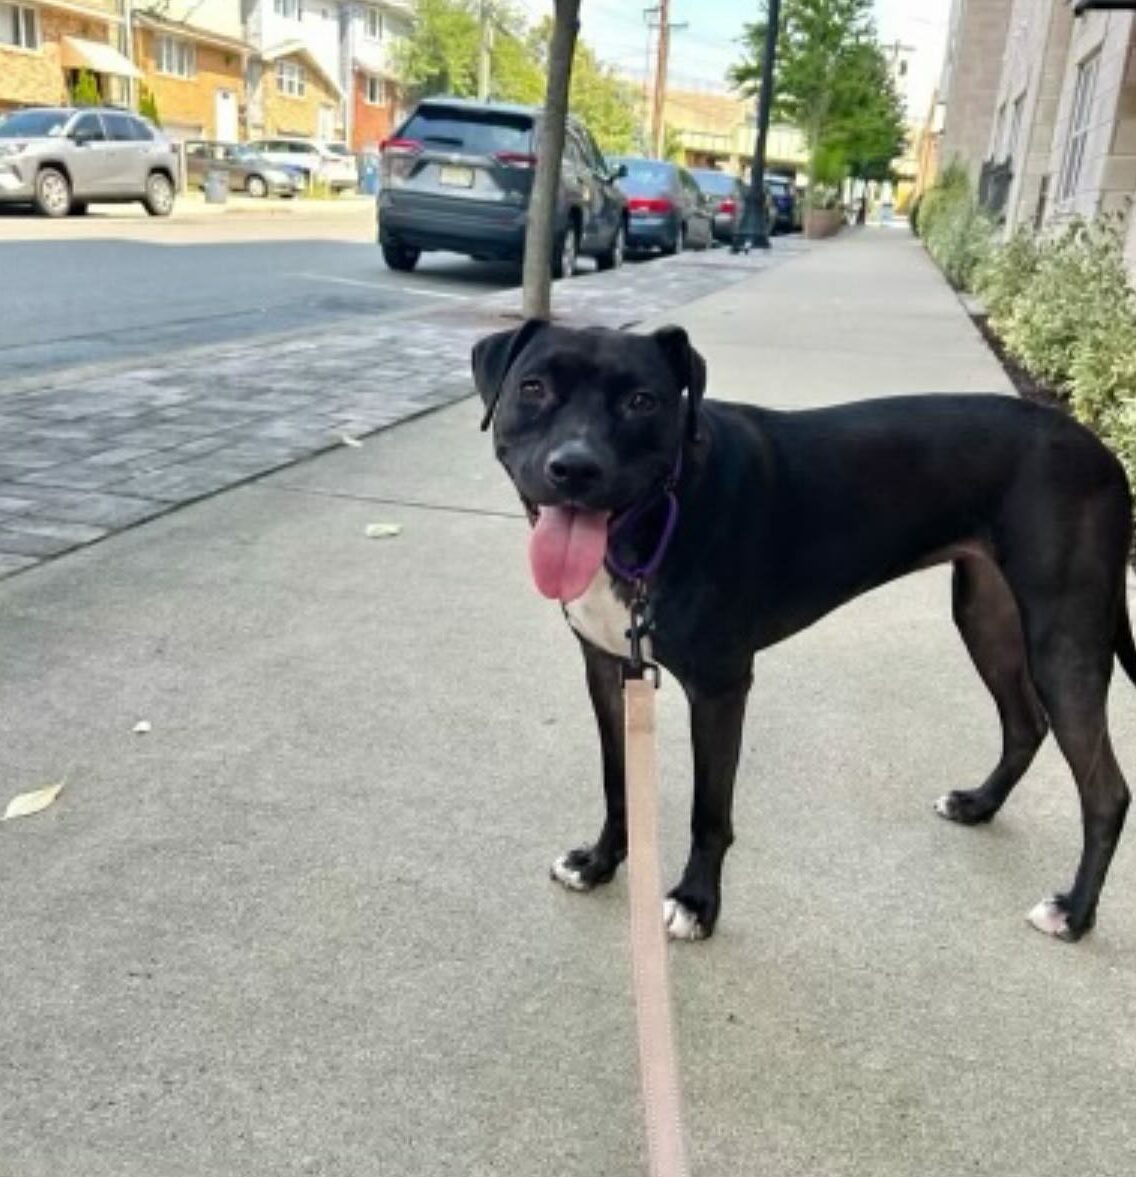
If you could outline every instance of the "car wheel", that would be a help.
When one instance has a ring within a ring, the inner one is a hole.
[[[69,211],[71,215],[80,216],[88,214],[89,204],[83,201],[72,201]]]
[[[599,270],[604,271],[617,268],[623,265],[625,254],[625,227],[622,220],[618,226],[608,249],[597,256],[597,265]]]
[[[169,178],[163,173],[155,172],[148,176],[143,203],[149,215],[157,217],[169,216],[172,211],[174,204],[174,190],[173,185]]]
[[[384,244],[381,247],[384,260],[389,269],[401,272],[409,272],[413,271],[420,257],[419,250],[395,244]]]
[[[258,175],[250,175],[246,181],[246,192],[250,197],[261,198],[267,197],[268,193],[268,186],[264,178]]]
[[[578,250],[578,231],[574,223],[570,223],[557,248],[554,253],[552,265],[554,279],[573,277],[577,273]]]
[[[40,213],[48,217],[57,218],[66,216],[71,209],[71,186],[65,174],[56,168],[44,167],[37,175],[35,185],[35,206]]]

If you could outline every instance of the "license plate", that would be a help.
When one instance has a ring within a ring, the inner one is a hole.
[[[446,186],[463,187],[472,187],[474,182],[474,172],[472,168],[467,167],[441,166],[439,172],[439,183]]]

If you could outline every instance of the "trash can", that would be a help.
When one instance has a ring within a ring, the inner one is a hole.
[[[378,189],[379,167],[379,155],[370,152],[362,154],[359,158],[359,190],[362,195],[375,195]]]
[[[205,202],[213,204],[221,204],[227,201],[229,189],[229,177],[227,171],[220,169],[209,169],[206,173],[204,181]]]

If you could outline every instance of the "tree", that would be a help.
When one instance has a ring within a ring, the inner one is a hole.
[[[579,0],[555,0],[555,17],[548,49],[548,79],[544,104],[543,123],[526,233],[523,272],[523,312],[526,318],[549,318],[551,313],[551,276],[554,221],[561,170],[574,53],[579,26]]]
[[[886,165],[901,152],[905,134],[904,112],[885,56],[879,44],[872,16],[872,0],[783,0],[779,52],[775,77],[774,116],[800,128],[810,149],[810,185],[816,180],[818,162],[831,172],[831,161],[838,156],[845,168],[860,176]],[[765,22],[759,21],[744,28],[744,58],[729,69],[729,79],[743,94],[755,96],[760,86],[761,52],[765,38]]]
[[[139,94],[138,110],[140,114],[151,121],[156,126],[161,127],[161,121],[155,97],[152,91],[142,85]]]
[[[79,71],[72,89],[71,95],[72,101],[76,106],[98,106],[102,101],[97,79],[90,70],[84,68]]]

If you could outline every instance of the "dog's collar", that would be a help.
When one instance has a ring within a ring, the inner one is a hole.
[[[681,445],[674,466],[661,487],[627,509],[615,518],[609,527],[605,566],[613,576],[641,588],[656,572],[664,559],[677,524],[678,516],[678,504],[676,490],[682,474],[683,454]],[[649,558],[638,564],[629,567],[617,558],[612,549],[613,542],[631,525],[641,519],[646,512],[658,503],[660,490],[666,506],[666,515],[656,544]]]

